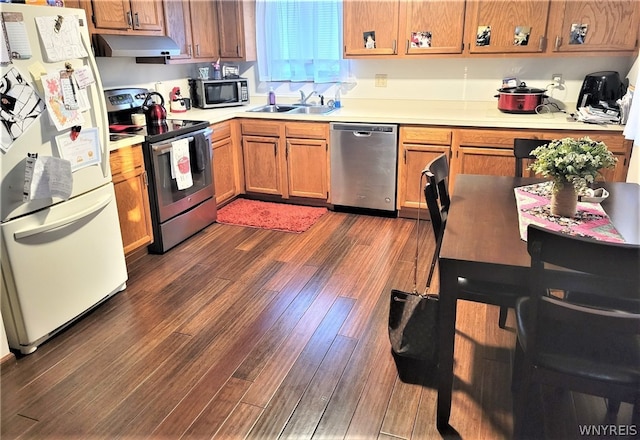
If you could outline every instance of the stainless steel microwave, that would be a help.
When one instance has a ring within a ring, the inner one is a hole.
[[[190,79],[191,93],[191,97],[194,101],[194,105],[199,108],[205,109],[244,105],[249,104],[248,80],[244,78],[235,78],[233,79],[223,79],[219,80],[207,79]]]

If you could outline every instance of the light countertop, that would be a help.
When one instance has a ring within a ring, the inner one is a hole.
[[[342,107],[330,113],[323,115],[248,112],[248,110],[265,105],[257,96],[250,105],[207,110],[194,108],[184,113],[168,113],[168,118],[177,119],[206,120],[213,124],[237,117],[248,118],[332,122],[392,123],[418,125],[485,128],[556,130],[595,131],[605,131],[622,132],[625,126],[612,124],[606,125],[597,125],[573,121],[566,113],[558,112],[539,114],[511,114],[498,111],[497,101],[485,102],[401,100],[343,100]],[[110,143],[111,150],[140,143],[145,140],[141,135]],[[573,107],[568,108],[569,113],[574,112]]]

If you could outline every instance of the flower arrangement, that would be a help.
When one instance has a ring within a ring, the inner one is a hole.
[[[613,167],[617,161],[616,157],[611,153],[603,142],[593,141],[588,136],[579,139],[569,138],[558,139],[536,148],[530,153],[537,158],[528,168],[545,177],[551,177],[554,181],[554,191],[562,188],[565,183],[571,183],[577,191],[584,189],[588,184],[593,183],[598,174],[600,169]]]

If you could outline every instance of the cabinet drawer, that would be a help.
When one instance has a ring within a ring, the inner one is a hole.
[[[255,120],[246,120],[241,122],[241,133],[244,135],[253,135],[260,136],[279,137],[280,135],[280,122],[274,122]]]
[[[135,145],[128,147],[123,147],[113,151],[110,154],[110,166],[112,175],[117,175],[117,174],[130,172],[136,168],[143,167],[144,161],[141,145]]]
[[[573,132],[565,131],[560,132],[543,132],[543,139],[559,139],[567,137],[577,138],[588,137],[593,140],[596,141],[604,142],[609,150],[613,152],[626,152],[629,148],[632,142],[624,139],[623,133],[621,133],[586,131]]]
[[[539,132],[532,132],[513,130],[497,130],[485,129],[479,130],[467,129],[461,129],[456,131],[457,137],[457,141],[459,145],[469,146],[488,147],[513,148],[513,143],[515,138],[545,139]]]
[[[452,136],[451,134],[451,130],[436,128],[420,127],[402,126],[400,129],[400,141],[404,143],[426,144],[445,145],[450,145]]]
[[[328,124],[324,123],[286,123],[285,128],[286,138],[291,138],[327,139],[328,135]]]
[[[215,124],[211,127],[213,131],[212,136],[212,142],[214,142],[227,138],[231,136],[231,125],[229,121]]]

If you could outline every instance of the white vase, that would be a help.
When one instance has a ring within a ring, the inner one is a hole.
[[[564,181],[561,187],[554,185],[551,201],[551,214],[564,217],[574,217],[577,209],[577,193],[572,183]]]

